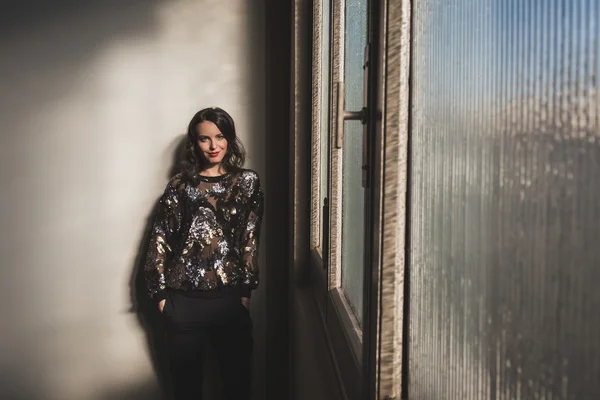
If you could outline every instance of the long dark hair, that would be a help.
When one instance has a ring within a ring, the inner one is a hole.
[[[183,175],[190,183],[198,183],[199,179],[199,174],[206,166],[206,160],[201,153],[197,144],[197,134],[196,127],[202,122],[209,121],[215,124],[224,136],[227,141],[227,151],[223,159],[222,164],[226,172],[233,172],[242,168],[245,161],[245,150],[241,142],[236,135],[236,133],[233,119],[227,112],[220,108],[216,107],[201,109],[193,117],[188,125],[186,143],[181,164]]]

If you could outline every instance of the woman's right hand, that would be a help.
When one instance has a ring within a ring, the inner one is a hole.
[[[164,308],[166,301],[166,299],[164,299],[160,301],[158,305],[159,309],[160,312],[163,313]]]

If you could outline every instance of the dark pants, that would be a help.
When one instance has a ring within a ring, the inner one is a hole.
[[[183,292],[171,291],[167,298],[163,312],[166,324],[167,338],[167,350],[169,355],[175,400],[198,400],[202,398],[205,353],[211,348],[216,356],[222,385],[223,398],[227,400],[245,400],[251,398],[252,370],[252,324],[248,310],[242,305],[240,296],[236,293],[213,298],[197,297]]]

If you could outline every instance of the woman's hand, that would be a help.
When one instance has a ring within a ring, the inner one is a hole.
[[[250,304],[250,299],[246,297],[243,297],[242,296],[241,301],[244,307],[246,307],[247,310],[249,310]]]
[[[166,299],[164,299],[160,301],[158,305],[159,309],[159,311],[162,313],[163,312],[166,301]]]

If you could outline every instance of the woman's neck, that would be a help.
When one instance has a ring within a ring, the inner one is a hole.
[[[222,164],[218,164],[216,165],[207,167],[201,171],[200,170],[200,175],[205,176],[218,176],[222,175],[226,173],[226,171]]]

